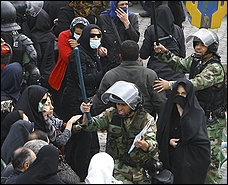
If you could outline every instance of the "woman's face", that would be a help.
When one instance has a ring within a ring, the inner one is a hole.
[[[42,105],[43,104],[42,108],[41,109],[42,112],[44,112],[50,116],[50,117],[53,116],[54,105],[53,107],[52,102],[50,96],[46,93],[41,100]],[[42,103],[42,100],[45,101],[45,102]],[[46,99],[46,101],[44,100]]]
[[[93,28],[95,29],[91,29],[90,34],[90,40],[101,40],[101,31],[99,29]]]
[[[178,85],[178,87],[176,95],[180,95],[184,97],[188,96],[187,95],[187,94],[183,86],[182,85]]]
[[[75,27],[74,33],[76,33],[76,34],[81,36],[83,30],[80,28],[79,27]]]

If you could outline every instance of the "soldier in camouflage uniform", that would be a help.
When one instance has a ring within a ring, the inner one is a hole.
[[[83,123],[81,123],[75,127],[79,129],[82,128],[88,131],[102,131],[106,130],[109,134],[108,142],[110,153],[115,160],[114,177],[117,179],[129,184],[136,183],[150,183],[150,181],[144,179],[143,170],[142,164],[149,159],[153,159],[158,162],[158,150],[156,138],[156,125],[153,121],[147,132],[142,139],[143,140],[138,139],[135,143],[135,147],[128,155],[128,152],[133,142],[135,137],[144,127],[153,117],[142,108],[142,98],[138,90],[134,84],[127,82],[123,81],[119,81],[114,84],[103,94],[101,98],[104,103],[111,102],[115,103],[116,107],[112,107],[105,110],[104,112],[97,116],[93,117],[91,123],[88,123],[86,116],[84,113]],[[89,112],[90,108],[89,104],[82,103],[81,108],[83,112]]]
[[[154,48],[156,52],[155,57],[159,59],[160,61],[165,62],[177,72],[189,73],[189,78],[195,87],[196,93],[197,98],[201,106],[204,110],[206,115],[207,122],[207,126],[208,134],[210,138],[211,148],[211,162],[205,183],[219,184],[222,178],[218,171],[220,156],[220,148],[222,140],[222,132],[225,127],[226,123],[225,113],[227,105],[226,102],[227,94],[225,80],[225,73],[222,65],[220,60],[220,56],[216,53],[218,49],[219,43],[218,36],[213,32],[206,29],[202,28],[194,34],[189,36],[185,41],[189,41],[193,37],[193,46],[195,50],[195,53],[185,59],[180,58],[176,56],[159,43],[159,47],[154,42]],[[168,81],[161,79],[153,86],[159,92],[163,90],[168,89],[173,87],[174,81]]]

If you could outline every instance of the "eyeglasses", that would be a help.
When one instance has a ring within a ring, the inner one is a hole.
[[[101,34],[90,33],[90,38],[94,38],[96,36],[99,38],[101,38]]]

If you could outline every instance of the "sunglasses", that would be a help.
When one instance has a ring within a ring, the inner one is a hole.
[[[101,38],[101,34],[90,33],[90,38],[94,38],[96,36],[99,38]]]

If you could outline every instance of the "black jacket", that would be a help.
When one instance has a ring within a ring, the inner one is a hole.
[[[27,23],[30,29],[31,38],[37,51],[38,55],[38,61],[37,65],[43,78],[42,79],[42,86],[46,86],[49,76],[51,72],[55,66],[54,42],[56,38],[54,34],[52,33],[51,26],[50,18],[46,11],[42,9],[36,17],[28,16]]]
[[[159,42],[163,45],[173,53],[178,56],[185,58],[186,54],[185,40],[183,30],[178,26],[174,24],[174,19],[171,11],[168,6],[161,5],[155,10],[157,11],[156,15],[157,25],[158,38],[163,38],[169,35],[171,35],[175,38],[177,42],[176,43],[173,39],[169,39]],[[154,25],[151,25],[145,30],[143,43],[141,48],[140,51],[140,56],[142,59],[146,59],[150,57],[148,62],[147,67],[152,69],[157,73],[158,77],[160,77],[169,81],[172,80],[176,80],[179,78],[183,78],[185,74],[175,72],[166,64],[161,62],[154,58],[155,51],[154,50],[155,34],[154,29]]]
[[[85,88],[87,97],[89,97],[93,96],[96,92],[99,85],[100,81],[103,76],[103,73],[101,65],[100,60],[97,55],[97,50],[95,49],[91,49],[89,45],[89,39],[90,41],[89,34],[91,29],[95,27],[95,28],[99,28],[99,27],[93,24],[91,24],[86,27],[85,27],[79,41],[77,42],[80,42],[80,46],[78,46],[79,50],[80,59],[82,70]],[[83,100],[83,97],[81,91],[79,77],[78,77],[76,61],[75,56],[75,50],[73,49],[69,57],[69,63],[68,63],[66,75],[67,79],[67,83],[63,93],[62,105],[67,116],[66,117],[67,120],[72,116],[76,114],[81,114],[81,112],[79,108]]]
[[[70,25],[72,21],[75,17],[75,15],[72,7],[68,6],[66,6],[61,8],[58,14],[58,24],[53,27],[53,31],[56,37],[58,37],[60,33],[61,32],[70,28]],[[95,14],[93,12],[89,12],[91,13],[86,17],[84,17],[88,20],[90,24],[95,24],[97,19]]]
[[[102,46],[108,49],[108,56],[101,58],[103,67],[105,67],[105,71],[107,71],[110,69],[115,67],[121,63],[119,56],[120,52],[120,44],[118,40],[117,34],[116,34],[112,25],[112,20],[109,14],[105,13],[106,14],[102,14],[99,16],[97,25],[101,28],[102,32]],[[133,14],[132,13],[129,17],[130,24],[129,29],[125,30],[124,24],[119,20],[118,21],[114,23],[118,32],[121,42],[122,42],[126,40],[133,40],[137,42],[139,41],[140,34],[139,31],[138,19],[137,15]]]

